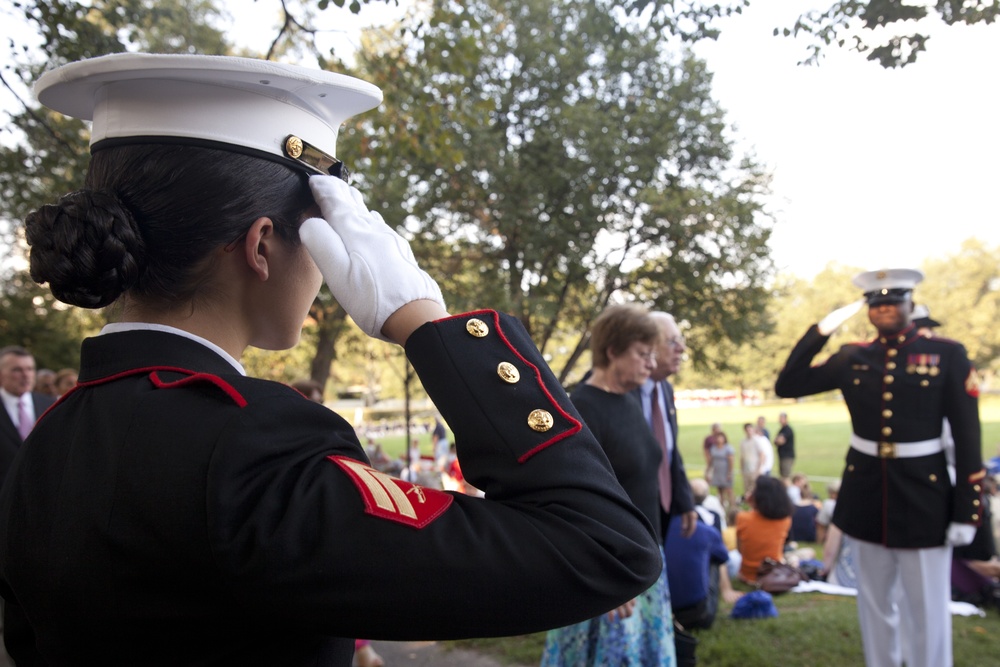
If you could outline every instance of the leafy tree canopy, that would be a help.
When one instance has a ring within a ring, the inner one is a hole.
[[[360,74],[384,88],[387,112],[374,121],[368,145],[371,161],[363,170],[369,205],[382,212],[404,210],[415,245],[432,275],[442,276],[447,303],[455,310],[494,305],[519,317],[543,351],[555,356],[567,347],[564,378],[586,346],[589,323],[610,301],[637,299],[655,308],[680,309],[679,317],[708,322],[716,310],[727,314],[713,322],[743,322],[765,293],[760,287],[771,271],[766,243],[770,224],[758,197],[767,191],[767,177],[750,158],[737,159],[727,139],[724,115],[711,96],[711,77],[702,62],[687,52],[669,48],[668,39],[650,22],[629,20],[607,3],[590,0],[473,0],[460,5],[440,2],[417,35],[385,33],[377,47],[359,55]],[[714,335],[749,336],[750,327],[714,328]]]

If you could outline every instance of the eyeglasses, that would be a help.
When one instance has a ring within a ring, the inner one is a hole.
[[[655,351],[642,351],[634,348],[633,352],[641,359],[646,362],[655,362],[656,358]]]
[[[679,349],[685,347],[686,342],[682,335],[677,337],[672,337],[666,340],[666,343],[671,347],[675,349]]]

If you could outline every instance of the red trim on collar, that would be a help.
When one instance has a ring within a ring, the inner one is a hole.
[[[165,366],[154,366],[127,370],[123,372],[95,380],[80,383],[69,392],[59,399],[57,404],[72,393],[80,388],[100,385],[130,376],[148,374],[151,382],[158,388],[168,388],[181,387],[197,383],[208,383],[223,391],[236,405],[242,408],[246,406],[248,402],[233,386],[217,375],[197,372],[184,368]],[[158,372],[174,372],[188,376],[173,382],[166,382],[159,378]]]
[[[216,375],[211,374],[177,370],[177,372],[189,373],[189,376],[173,382],[166,382],[160,379],[157,371],[153,371],[149,377],[150,381],[158,388],[166,388],[183,387],[193,384],[206,382],[215,386],[220,389],[237,405],[241,408],[247,406],[247,401],[233,386]]]

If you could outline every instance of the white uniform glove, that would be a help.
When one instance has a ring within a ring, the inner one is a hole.
[[[851,317],[861,310],[866,300],[862,298],[857,301],[833,311],[823,318],[817,326],[820,334],[826,336],[830,335]]]
[[[973,540],[977,529],[975,525],[953,522],[949,524],[947,531],[946,544],[949,546],[964,546],[970,544]]]
[[[361,329],[371,336],[386,340],[381,331],[386,319],[403,306],[415,300],[428,299],[444,305],[440,287],[417,264],[408,243],[385,223],[380,214],[369,211],[365,205],[361,193],[339,178],[331,176],[311,176],[309,182],[314,197],[325,219],[311,218],[304,221],[299,230],[300,238],[320,270],[333,295]]]

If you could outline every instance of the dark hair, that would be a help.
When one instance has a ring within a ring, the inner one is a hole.
[[[167,302],[191,299],[207,278],[207,259],[215,249],[240,239],[259,216],[271,217],[281,238],[297,244],[299,223],[306,210],[314,205],[305,175],[273,161],[217,149],[179,145],[142,144],[113,147],[97,151],[91,159],[85,189],[63,196],[57,204],[44,206],[26,216],[31,278],[39,283],[47,282],[54,296],[62,302],[88,308],[100,308],[113,302],[126,292],[148,300]]]
[[[757,477],[752,494],[756,510],[767,519],[781,519],[792,516],[793,511],[793,505],[783,482],[779,479],[767,476]]]
[[[21,346],[15,345],[11,345],[0,348],[0,358],[10,355],[22,357],[33,356],[29,350]]]
[[[634,303],[608,306],[592,323],[590,346],[593,366],[597,368],[606,368],[610,362],[606,352],[609,348],[617,354],[624,353],[635,341],[654,345],[660,334],[659,327],[646,309]]]

